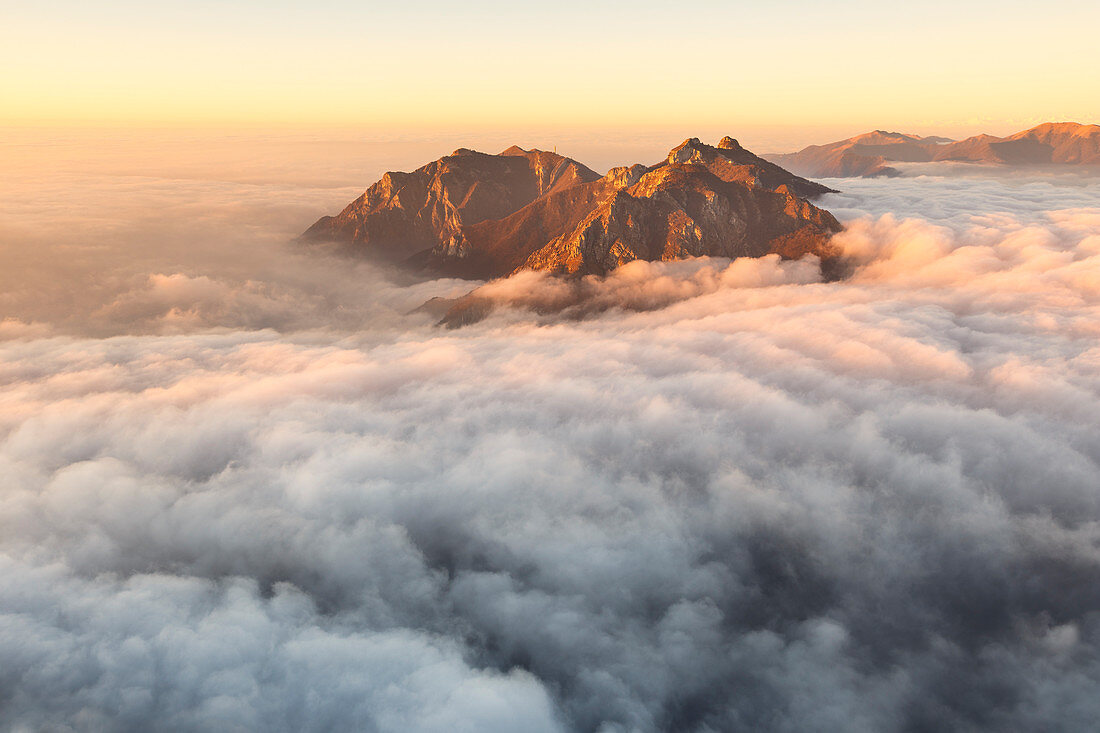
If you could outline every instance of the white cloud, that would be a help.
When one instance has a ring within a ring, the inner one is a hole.
[[[537,274],[485,286],[506,307],[475,325],[449,332],[403,314],[409,299],[458,290],[452,282],[405,292],[368,268],[285,253],[243,276],[256,242],[218,268],[210,253],[179,269],[157,252],[102,293],[90,321],[54,313],[12,321],[0,349],[0,710],[11,728],[499,730],[729,730],[1087,729],[1100,713],[1093,690],[1100,679],[1100,312],[1097,186],[1041,180],[919,179],[856,182],[837,200],[850,223],[842,243],[861,265],[848,282],[816,283],[812,263],[762,261],[644,264],[570,289]],[[347,294],[358,316],[345,319],[339,301]]]

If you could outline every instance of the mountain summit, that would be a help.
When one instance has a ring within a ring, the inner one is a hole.
[[[507,275],[521,269],[535,269],[570,275],[603,274],[630,260],[671,260],[694,256],[753,257],[774,253],[791,259],[814,253],[830,263],[836,254],[828,240],[841,227],[832,215],[805,200],[831,189],[797,176],[741,147],[732,137],[724,137],[715,148],[692,137],[676,147],[658,164],[614,168],[602,177],[575,160],[549,152],[511,147],[496,156],[462,149],[409,173],[388,173],[338,215],[323,217],[304,233],[304,240],[337,242],[356,252],[452,276],[487,278]]]

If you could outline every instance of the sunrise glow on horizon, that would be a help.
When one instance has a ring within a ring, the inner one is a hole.
[[[31,7],[8,2],[0,35],[0,125],[239,125],[264,126],[415,125],[419,127],[568,125],[574,127],[717,125],[883,126],[1008,131],[1049,119],[1091,122],[1100,116],[1100,78],[1093,35],[1100,20],[1100,5],[1063,1],[1043,7],[1043,26],[1034,24],[1034,10],[1003,3],[925,3],[918,9],[862,1],[823,5],[800,1],[768,4],[692,1],[675,9],[658,3],[572,2],[520,7],[504,2],[381,4],[325,0],[316,3],[206,2],[141,3],[125,1],[91,4],[52,0]]]

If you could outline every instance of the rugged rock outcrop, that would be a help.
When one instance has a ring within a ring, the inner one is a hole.
[[[689,164],[701,165],[723,180],[731,182],[742,182],[754,187],[763,187],[774,189],[785,184],[796,196],[813,197],[834,191],[828,187],[793,174],[789,171],[746,150],[732,137],[726,136],[714,147],[703,144],[696,138],[691,138],[672,150],[664,162],[652,167],[657,168],[664,165]]]
[[[1068,123],[1046,123],[1004,138],[983,134],[957,141],[939,137],[924,137],[879,131],[824,145],[810,146],[796,153],[769,156],[770,160],[799,174],[818,177],[841,177],[898,175],[899,171],[887,164],[891,162],[915,162],[956,161],[1020,166],[1056,164],[1100,164],[1100,126]]]
[[[827,238],[841,227],[831,215],[796,195],[786,183],[773,189],[759,184],[756,171],[728,170],[725,178],[696,162],[678,162],[656,167],[638,178],[632,185],[615,189],[576,225],[531,254],[522,265],[528,268],[570,274],[604,274],[630,260],[672,260],[695,256],[756,257],[773,252],[792,259],[810,253],[825,257],[832,255]]]
[[[805,199],[831,190],[793,174],[749,152],[728,136],[715,148],[693,138],[674,148],[660,164],[615,168],[602,178],[578,162],[550,153],[513,147],[496,156],[462,150],[408,174],[389,173],[336,217],[324,217],[306,232],[304,239],[338,241],[357,251],[448,274],[483,278],[501,276],[526,268],[571,275],[603,274],[632,259],[668,260],[700,255],[735,257],[777,253],[790,259],[816,253],[830,267],[837,255],[828,240],[841,227],[833,217]]]

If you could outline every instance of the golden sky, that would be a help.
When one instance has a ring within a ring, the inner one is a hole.
[[[561,125],[575,127],[790,125],[811,126],[896,127],[914,131],[980,129],[1003,134],[1044,120],[1100,120],[1100,53],[1095,38],[1100,22],[1100,2],[1049,2],[1039,10],[1025,4],[929,1],[918,6],[871,2],[672,3],[606,2],[509,3],[478,0],[463,3],[314,1],[158,2],[45,0],[34,4],[0,0],[0,125],[363,125],[420,127]]]

